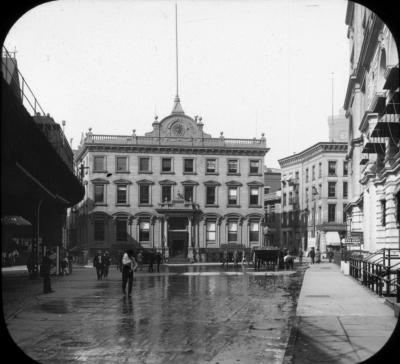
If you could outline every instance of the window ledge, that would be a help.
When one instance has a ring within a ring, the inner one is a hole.
[[[139,171],[138,174],[153,174],[153,172],[151,171]]]
[[[139,203],[139,205],[137,206],[142,207],[153,207],[153,205],[151,204]]]
[[[237,172],[228,172],[227,175],[230,176],[241,176],[241,174]]]
[[[130,171],[124,170],[126,171],[115,171],[116,174],[130,174]]]
[[[262,205],[249,205],[249,208],[262,208]]]
[[[247,175],[252,176],[264,176],[260,173],[250,173]]]
[[[217,208],[220,206],[216,204],[205,204],[205,207],[210,207]]]
[[[233,204],[229,204],[228,203],[227,208],[231,208],[233,207],[236,208],[234,207],[239,208],[242,206],[240,205]]]
[[[176,172],[170,171],[161,171],[160,174],[174,175],[175,173]]]
[[[205,175],[219,175],[219,173],[217,172],[205,172]]]
[[[183,175],[197,175],[197,173],[195,172],[183,172]]]
[[[102,203],[98,202],[96,203],[95,201],[94,205],[97,206],[108,206],[107,203]]]
[[[116,203],[116,206],[124,206],[128,207],[131,205],[127,203]]]
[[[93,173],[108,173],[108,171],[106,170],[93,170]]]

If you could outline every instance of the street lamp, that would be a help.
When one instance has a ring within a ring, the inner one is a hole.
[[[315,186],[312,186],[312,198],[314,202],[313,215],[313,226],[314,236],[316,240],[316,247],[318,251],[320,248],[320,242],[316,235],[316,201],[317,197],[315,196],[319,196],[319,194]]]

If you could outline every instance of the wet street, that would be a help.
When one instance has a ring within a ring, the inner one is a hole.
[[[76,362],[101,363],[282,363],[294,318],[303,273],[299,271],[255,272],[250,268],[244,270],[231,268],[227,271],[219,266],[192,266],[162,267],[161,273],[138,272],[135,276],[132,299],[122,295],[120,273],[113,267],[107,280],[98,281],[94,269],[88,268],[75,269],[71,276],[52,278],[52,285],[55,292],[47,295],[41,294],[41,281],[31,281],[25,277],[3,277],[3,288],[4,314],[11,337],[24,352],[37,361],[51,364]],[[24,297],[23,304],[18,297]]]

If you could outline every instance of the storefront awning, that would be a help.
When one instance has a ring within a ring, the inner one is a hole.
[[[329,246],[340,246],[340,237],[338,232],[336,231],[330,231],[326,232],[326,245]]]

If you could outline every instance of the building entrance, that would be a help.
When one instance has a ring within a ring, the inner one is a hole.
[[[168,242],[169,250],[169,255],[171,258],[176,257],[180,257],[184,258],[187,256],[188,242],[187,218],[183,217],[178,218],[169,218]]]

